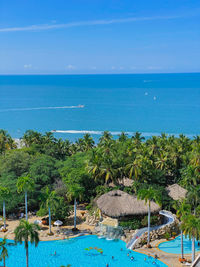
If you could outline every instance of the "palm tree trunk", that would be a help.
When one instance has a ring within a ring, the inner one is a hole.
[[[195,237],[192,237],[192,264],[194,262],[195,258]]]
[[[149,247],[150,243],[150,212],[151,214],[150,207],[150,202],[149,200],[148,211],[148,235],[147,244]]]
[[[26,221],[28,221],[28,213],[27,200],[27,191],[25,191],[25,209],[26,217]]]
[[[4,267],[6,267],[5,262],[5,257],[3,257],[3,261]]]
[[[51,235],[51,211],[49,206],[49,232]]]
[[[181,229],[181,258],[183,259],[184,258],[184,254],[183,243],[183,232]]]
[[[6,217],[5,204],[5,199],[3,202],[3,213],[4,225],[4,229],[6,229]]]
[[[75,197],[74,204],[74,227],[76,230],[76,206],[77,202],[76,204],[76,199]]]
[[[29,266],[28,261],[28,245],[26,248],[26,266],[28,267]]]

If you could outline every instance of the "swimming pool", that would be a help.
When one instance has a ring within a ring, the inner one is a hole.
[[[120,240],[116,241],[109,241],[105,239],[101,239],[96,236],[93,235],[89,236],[84,236],[70,239],[66,240],[54,241],[41,241],[37,248],[31,245],[29,251],[29,267],[59,267],[63,265],[71,264],[72,267],[106,267],[106,263],[110,267],[124,267],[122,266],[131,267],[147,267],[154,266],[166,267],[167,265],[160,261],[156,260],[156,264],[153,264],[154,260],[152,257],[148,258],[146,255],[131,251],[130,255],[126,256],[129,251],[126,248],[126,243]],[[8,249],[9,253],[9,257],[6,262],[6,266],[13,267],[21,267],[26,266],[25,261],[25,250],[23,245],[18,245],[16,246],[9,246]],[[85,250],[85,248],[89,248],[92,247],[97,247],[103,249],[103,255],[95,249],[89,250]],[[135,260],[131,260],[131,256],[133,256]],[[54,254],[56,250],[56,256]],[[111,257],[114,256],[114,259]],[[143,259],[146,258],[146,261]]]
[[[164,242],[159,245],[159,249],[165,252],[175,254],[181,254],[181,236],[179,236],[174,239],[174,240]],[[183,241],[184,253],[187,254],[191,253],[192,251],[192,241],[184,236]],[[200,247],[198,247],[198,241],[195,241],[195,248],[198,252],[200,249]]]

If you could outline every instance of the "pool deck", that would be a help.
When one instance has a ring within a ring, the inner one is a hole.
[[[91,226],[85,223],[84,217],[81,214],[82,210],[77,210],[77,227],[80,231],[76,234],[73,234],[71,230],[73,227],[73,213],[67,220],[67,222],[65,226],[60,227],[60,229],[67,231],[69,231],[67,235],[62,234],[58,234],[56,233],[58,229],[57,227],[53,226],[52,227],[52,232],[55,234],[51,236],[48,235],[49,229],[49,225],[41,226],[41,231],[39,231],[39,237],[41,241],[46,241],[59,240],[76,237],[80,235],[86,234],[87,230],[89,232],[94,230],[94,226]],[[19,225],[19,219],[15,219],[17,220],[7,220],[6,222],[8,231],[4,233],[5,232],[0,232],[0,238],[2,238],[5,236],[9,239],[14,239],[15,236],[14,233],[15,228]],[[29,218],[29,222],[33,223],[36,220],[41,220],[42,217],[32,216],[34,217]]]
[[[150,249],[146,248],[145,246],[141,248],[135,250],[135,251],[146,254],[148,255],[149,253],[152,257],[153,256],[156,254],[157,254],[158,258],[168,266],[171,267],[180,267],[187,266],[179,262],[179,260],[180,254],[177,254],[167,253],[163,251],[158,248],[159,244],[163,242],[166,242],[166,239],[162,239],[160,240],[158,242],[158,240],[151,242],[151,244],[152,248]],[[184,255],[187,260],[191,260],[191,254],[186,254]],[[199,253],[196,253],[196,257],[198,254]]]

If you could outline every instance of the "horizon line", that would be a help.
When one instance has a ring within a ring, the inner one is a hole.
[[[72,76],[95,75],[135,75],[152,74],[200,74],[200,71],[191,71],[193,72],[188,71],[186,72],[147,72],[129,73],[57,73],[59,74],[53,73],[20,73],[14,74],[16,73],[10,74],[8,73],[4,74],[0,73],[0,76],[40,76],[38,75],[43,76],[41,75],[48,76]]]

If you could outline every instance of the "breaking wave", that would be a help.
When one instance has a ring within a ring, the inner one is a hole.
[[[56,133],[77,134],[88,134],[86,133],[93,135],[102,135],[104,131],[86,130],[53,130],[51,131]],[[146,137],[155,136],[160,136],[161,134],[162,133],[146,132],[141,132],[142,136]],[[124,131],[108,131],[113,135],[119,135]],[[190,138],[194,137],[197,134],[183,134],[186,136]],[[135,132],[131,132],[127,131],[129,132],[123,132],[126,134],[131,136],[135,134]],[[167,135],[171,135],[178,136],[180,135],[176,133],[167,133]]]

